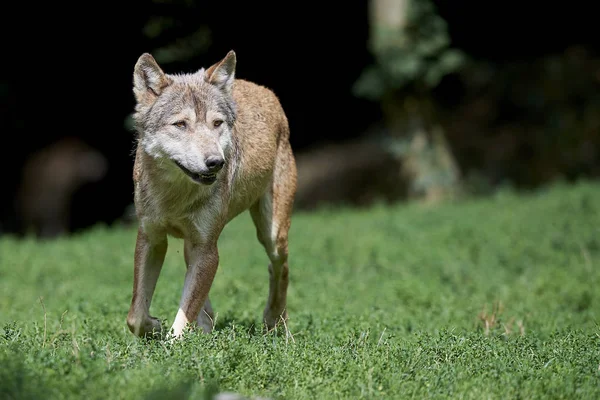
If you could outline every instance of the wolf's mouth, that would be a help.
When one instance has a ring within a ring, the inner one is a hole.
[[[173,160],[176,165],[188,176],[194,181],[198,183],[209,185],[213,184],[216,180],[216,173],[195,173],[191,171],[183,166],[177,161]]]

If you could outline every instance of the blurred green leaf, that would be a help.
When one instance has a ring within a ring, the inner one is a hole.
[[[157,61],[164,64],[188,59],[206,50],[210,44],[211,40],[210,35],[210,31],[207,27],[203,26],[187,37],[180,38],[168,45],[154,50],[154,54]]]
[[[385,90],[385,85],[381,75],[376,66],[368,66],[363,72],[352,88],[354,94],[360,97],[364,97],[371,100],[375,100],[383,94]]]
[[[151,39],[154,39],[158,37],[166,30],[172,27],[175,21],[172,17],[161,16],[159,17],[153,17],[148,20],[143,28],[143,32],[145,36]]]
[[[463,53],[455,49],[448,49],[440,56],[439,64],[443,67],[445,71],[453,71],[462,65],[465,61],[465,57]]]
[[[414,0],[409,3],[406,27],[402,31],[381,27],[375,27],[371,41],[371,51],[377,60],[375,64],[366,68],[357,81],[355,87],[355,94],[375,101],[388,91],[400,90],[412,85],[429,90],[437,86],[444,76],[457,70],[462,66],[466,59],[465,55],[459,50],[450,47],[450,41],[445,20],[438,15],[433,3],[427,0]]]

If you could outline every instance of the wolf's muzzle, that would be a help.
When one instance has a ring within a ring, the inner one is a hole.
[[[204,173],[197,173],[193,172],[186,168],[178,162],[173,160],[176,165],[188,176],[194,181],[202,184],[209,185],[213,184],[216,180],[216,174],[218,170],[209,171]],[[219,170],[221,169],[224,163],[224,161],[219,168]]]

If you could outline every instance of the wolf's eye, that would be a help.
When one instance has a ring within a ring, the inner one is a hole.
[[[221,125],[223,122],[223,120],[214,120],[213,122],[213,126],[216,127],[222,126]]]
[[[185,128],[186,126],[186,122],[184,121],[178,121],[174,123],[173,124],[173,125],[179,128]]]

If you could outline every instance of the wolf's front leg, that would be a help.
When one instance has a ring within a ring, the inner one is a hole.
[[[207,296],[204,305],[198,315],[197,320],[197,326],[201,328],[205,333],[209,333],[213,330],[215,322],[214,319],[214,313],[208,294]],[[194,264],[196,260],[193,260],[194,248],[194,244],[189,240],[184,240],[184,259],[186,263],[186,269],[188,269]]]
[[[208,298],[208,294],[217,270],[219,257],[216,242],[208,244],[190,244],[187,253],[189,261],[182,295],[178,312],[171,328],[172,337],[179,338],[188,324],[197,322],[200,311]]]
[[[134,263],[134,271],[133,294],[130,308],[127,319],[127,323],[131,332],[138,336],[145,336],[160,332],[161,326],[160,320],[150,316],[149,310],[156,285],[164,260],[167,249],[167,240],[166,235],[154,235],[150,236],[143,231],[141,227],[138,230],[135,252]]]

